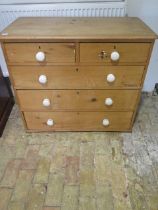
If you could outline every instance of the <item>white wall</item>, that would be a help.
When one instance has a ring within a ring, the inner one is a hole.
[[[129,16],[136,16],[140,18],[147,24],[158,34],[158,0],[127,0],[127,12]],[[156,41],[150,62],[144,86],[144,90],[147,91],[151,91],[154,89],[155,83],[158,83],[158,41]]]

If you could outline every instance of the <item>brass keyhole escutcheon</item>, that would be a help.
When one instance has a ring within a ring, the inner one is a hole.
[[[106,51],[101,51],[98,56],[102,59],[107,58],[108,55]]]

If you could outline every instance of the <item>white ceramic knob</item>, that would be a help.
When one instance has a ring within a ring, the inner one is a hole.
[[[107,81],[110,82],[114,82],[115,80],[115,76],[112,74],[108,74],[107,77]]]
[[[113,100],[110,98],[106,98],[105,101],[105,105],[110,106],[113,104]]]
[[[50,100],[47,98],[43,99],[43,103],[42,101],[43,105],[43,106],[47,107],[50,106]]]
[[[110,123],[108,119],[104,119],[103,122],[104,127],[105,126],[109,126]]]
[[[39,78],[39,83],[44,84],[48,83],[47,82],[47,76],[45,75],[40,75]]]
[[[54,123],[53,119],[48,119],[47,122],[48,127],[49,126],[53,126],[54,124]]]
[[[43,62],[45,59],[45,53],[43,52],[37,52],[35,58],[36,56],[36,60],[40,62]]]
[[[116,51],[115,51],[111,53],[111,60],[114,61],[118,61],[120,57],[120,54]]]

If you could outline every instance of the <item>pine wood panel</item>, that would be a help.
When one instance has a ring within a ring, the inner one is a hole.
[[[135,88],[140,88],[142,83],[142,79],[144,68],[143,66],[115,66],[111,67],[107,66],[80,66],[76,67],[70,66],[41,66],[37,67],[33,66],[29,67],[21,66],[10,66],[10,72],[12,75],[15,87],[15,88],[20,89],[109,89],[124,88],[128,89]],[[47,75],[48,81],[46,84],[42,85],[38,82],[39,75]],[[111,83],[107,82],[107,74],[114,74],[116,78],[115,82]]]
[[[129,130],[132,117],[133,113],[131,112],[24,112],[25,120],[26,120],[27,128],[31,130],[42,131],[125,131]],[[108,118],[110,122],[110,126],[106,127],[102,125],[102,122],[104,118]],[[48,119],[53,119],[54,121],[54,126],[50,127],[46,123]]]
[[[48,63],[74,63],[75,61],[75,44],[73,43],[11,43],[3,44],[6,52],[6,56],[8,64],[14,64],[19,65],[17,64],[24,65],[45,65]],[[38,62],[35,57],[37,52],[41,52],[40,51],[44,52],[46,57],[46,58],[44,62]]]
[[[21,111],[50,111],[48,110],[56,111],[92,111],[111,111],[115,110],[126,111],[134,111],[136,102],[139,92],[138,90],[40,90],[42,91],[36,90],[18,90],[17,95],[19,99]],[[51,103],[52,104],[48,107],[44,107],[42,103],[45,98],[49,99]],[[110,106],[105,105],[105,100],[106,98],[110,98],[113,100],[113,104]]]
[[[150,49],[150,43],[81,43],[80,46],[80,62],[86,63],[86,62],[106,64],[107,63],[115,64],[128,63],[146,63],[148,58],[148,54]],[[113,51],[117,51],[120,55],[120,57],[119,61],[115,62],[112,61],[110,57],[110,56]],[[100,55],[100,54],[103,50],[104,51],[108,54],[107,55],[105,58],[101,58]]]
[[[68,40],[100,41],[107,40],[105,41],[114,40],[121,40],[125,41],[126,40],[130,41],[137,40],[141,41],[143,39],[149,40],[157,38],[157,35],[144,23],[138,18],[124,17],[107,18],[103,17],[58,17],[57,18],[53,17],[23,17],[19,18],[2,32],[0,36],[0,40],[7,41],[14,41],[18,42],[23,41],[27,42],[32,40],[33,42],[41,40],[42,41],[57,41],[57,40],[61,41],[65,40],[70,41]],[[3,36],[2,33],[8,33],[8,35]]]

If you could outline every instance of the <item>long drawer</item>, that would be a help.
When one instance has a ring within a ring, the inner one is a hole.
[[[116,64],[127,63],[133,63],[131,64],[138,63],[146,63],[147,60],[150,47],[150,43],[81,43],[80,46],[80,62],[87,63],[87,62],[92,63],[102,63],[107,64],[105,63],[113,64],[118,63]],[[118,61],[114,63],[112,59],[116,59],[119,54],[119,59],[115,61]]]
[[[19,101],[21,110],[24,111],[64,111],[101,111],[134,111],[139,93],[139,90],[44,90],[38,91],[40,90],[17,90],[17,94]]]
[[[6,54],[6,56],[8,64],[25,65],[40,65],[47,64],[52,63],[50,64],[57,63],[75,63],[75,44],[73,43],[5,43],[4,46]]]
[[[10,66],[10,72],[12,76],[15,88],[18,89],[115,89],[122,88],[127,89],[136,88],[140,88],[142,81],[144,70],[144,66],[85,66],[81,66],[77,67],[69,66],[37,66],[39,67],[33,66]],[[41,83],[43,78],[45,83]]]
[[[126,131],[130,130],[132,116],[134,112],[23,112],[26,121],[27,129],[33,130],[36,131]],[[106,121],[108,121],[110,125],[102,125],[107,123],[106,122]]]

